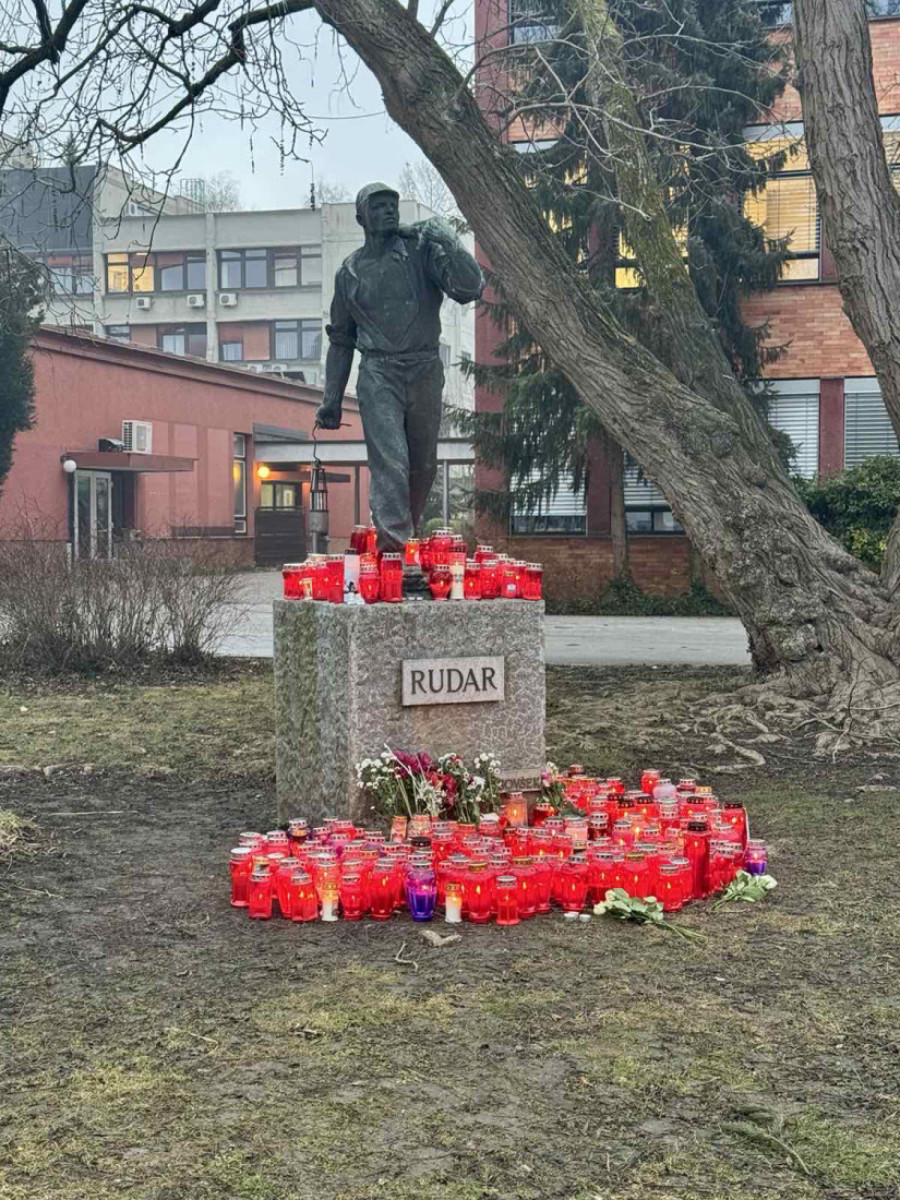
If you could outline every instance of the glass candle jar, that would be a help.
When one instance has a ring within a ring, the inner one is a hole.
[[[583,907],[587,897],[588,885],[588,872],[589,866],[586,860],[580,856],[574,856],[561,866],[559,874],[559,893],[562,906],[566,912],[580,912]]]
[[[454,924],[462,922],[463,885],[459,880],[448,879],[444,886],[444,896],[445,922]]]
[[[452,549],[449,556],[449,568],[451,576],[451,588],[448,599],[455,600],[465,600],[465,576],[466,562],[465,551],[459,552]]]
[[[247,897],[249,878],[252,864],[250,847],[245,846],[239,846],[231,849],[229,862],[231,881],[231,906],[242,908],[249,906]]]
[[[641,791],[648,796],[652,796],[654,787],[661,781],[661,774],[658,770],[652,769],[645,769],[641,775]]]
[[[516,876],[508,874],[501,874],[496,877],[495,884],[495,899],[497,918],[496,925],[507,926],[519,924],[518,905],[518,888]]]
[[[444,527],[435,531],[432,535],[430,541],[430,564],[432,569],[437,566],[449,566],[449,556],[453,543],[453,531]]]
[[[511,873],[517,880],[518,906],[518,916],[522,919],[528,919],[536,915],[538,900],[538,875],[530,857],[526,856],[513,857]]]
[[[339,883],[335,881],[327,881],[322,888],[321,910],[320,917],[323,922],[334,922],[338,920],[339,897]]]
[[[601,903],[605,898],[606,892],[616,886],[615,856],[612,851],[600,851],[595,854],[588,864],[588,899],[591,904]]]
[[[481,600],[494,600],[499,598],[501,589],[501,571],[499,559],[496,555],[490,554],[481,559]]]
[[[387,920],[394,913],[396,890],[396,875],[394,863],[388,859],[378,859],[373,866],[370,882],[370,897],[371,915],[374,920]]]
[[[342,875],[339,886],[339,895],[342,913],[345,919],[353,921],[360,919],[365,909],[365,890],[362,876],[357,873],[355,874]]]
[[[588,841],[588,818],[583,816],[571,816],[565,818],[565,831],[570,837],[573,847],[576,851],[585,847]]]
[[[662,778],[654,785],[651,793],[654,801],[658,802],[667,801],[673,799],[678,795],[677,789],[670,779]]]
[[[464,590],[465,598],[469,600],[479,600],[482,598],[481,581],[481,568],[480,563],[473,559],[466,561],[465,567],[464,584]]]
[[[380,598],[382,602],[397,603],[402,602],[403,565],[400,553],[384,553],[381,558],[380,569]]]
[[[519,581],[519,570],[515,562],[507,560],[502,563],[500,575],[500,596],[504,599],[513,599],[518,597]]]
[[[767,873],[768,867],[767,846],[762,840],[750,840],[747,844],[743,858],[743,869],[752,875],[762,875]]]
[[[496,813],[483,813],[479,819],[479,833],[484,837],[488,837],[494,839],[502,839],[502,831],[500,825],[500,816]]]
[[[306,871],[295,869],[290,878],[290,902],[291,920],[295,922],[306,922],[318,919],[318,900],[314,884],[311,877]]]
[[[605,811],[591,813],[587,818],[588,824],[588,833],[589,841],[596,841],[602,838],[606,838],[609,833],[609,814]]]
[[[350,553],[360,555],[365,552],[366,546],[366,535],[367,527],[364,525],[358,524],[353,527],[350,538],[348,548]]]
[[[276,852],[288,855],[290,850],[289,841],[287,833],[280,829],[271,831],[265,834],[266,846],[266,852],[270,853]]]
[[[248,888],[248,911],[251,919],[269,919],[272,915],[272,873],[268,868],[261,865],[255,868],[250,877]]]
[[[523,596],[527,601],[540,601],[542,597],[543,566],[538,563],[526,563],[524,573]]]
[[[421,566],[420,548],[420,540],[412,538],[406,541],[404,549],[404,565],[412,567],[417,567]]]
[[[738,801],[725,801],[722,808],[722,818],[730,827],[734,840],[739,840],[744,846],[747,841],[747,818],[746,811],[742,803]]]
[[[378,547],[377,543],[378,537],[377,527],[373,524],[370,524],[366,529],[364,552],[373,555],[377,554]]]
[[[640,898],[648,896],[648,868],[645,854],[641,851],[633,849],[625,852],[624,857],[624,887],[630,896]]]
[[[381,582],[379,566],[376,561],[363,560],[360,565],[359,588],[360,594],[365,603],[370,604],[375,603],[379,598]]]
[[[681,872],[678,864],[670,861],[661,863],[658,869],[659,884],[656,894],[665,912],[679,911],[683,907],[684,899]]]
[[[447,599],[450,593],[453,581],[449,565],[445,564],[432,565],[429,577],[429,587],[433,600]]]
[[[430,921],[433,917],[437,896],[437,885],[434,871],[429,867],[418,867],[410,870],[406,883],[407,902],[410,914],[414,921]]]
[[[557,861],[552,856],[544,855],[532,860],[535,898],[535,911],[540,914],[550,913],[551,905],[552,889],[557,867]]]
[[[327,559],[327,599],[332,603],[342,604],[344,597],[344,555],[329,555]]]
[[[698,818],[689,820],[684,839],[685,854],[691,864],[692,882],[692,896],[695,900],[704,898],[710,894],[709,869],[710,832],[706,821]]]
[[[311,585],[312,599],[316,601],[327,601],[329,597],[328,585],[329,581],[328,563],[324,555],[311,556],[308,561],[311,574]]]
[[[528,813],[527,800],[524,794],[520,792],[509,793],[504,805],[503,812],[506,827],[513,829],[526,827],[528,823]]]
[[[288,825],[288,839],[291,849],[291,853],[296,857],[305,843],[309,835],[309,830],[307,821],[302,818],[294,818],[289,820]]]
[[[469,919],[474,923],[487,923],[491,917],[493,902],[493,890],[491,884],[491,879],[486,862],[470,862],[465,884],[466,905]]]
[[[273,884],[274,896],[277,901],[280,914],[287,919],[291,919],[291,878],[296,869],[296,860],[291,856],[283,859],[274,875]]]
[[[624,797],[626,788],[622,779],[618,777],[609,777],[604,782],[604,786],[609,792],[609,793],[617,798]]]
[[[298,599],[302,598],[301,584],[302,564],[296,563],[285,564],[282,570],[283,584],[283,597],[286,599]]]

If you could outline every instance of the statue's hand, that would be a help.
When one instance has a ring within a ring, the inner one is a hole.
[[[453,227],[441,217],[431,217],[419,226],[421,236],[429,240],[435,241],[446,249],[453,249],[459,245],[459,238]]]
[[[336,404],[330,403],[323,403],[318,409],[316,415],[316,422],[322,428],[328,430],[336,430],[340,428],[341,422],[342,410],[340,404]]]

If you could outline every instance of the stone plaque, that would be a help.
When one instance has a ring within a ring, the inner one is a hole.
[[[505,700],[504,657],[496,656],[406,660],[402,664],[402,702],[404,706],[467,703]]]

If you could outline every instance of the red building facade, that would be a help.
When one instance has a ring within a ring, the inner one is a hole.
[[[10,539],[23,533],[67,543],[75,554],[101,556],[114,551],[116,539],[136,536],[215,540],[233,561],[271,565],[305,555],[312,430],[322,390],[243,370],[81,334],[71,334],[45,328],[38,333],[33,348],[36,395],[35,427],[16,436],[12,469],[0,490],[0,537]],[[368,516],[367,470],[336,469],[327,476],[331,549],[343,550],[355,522]],[[362,434],[356,401],[347,398],[343,428],[328,440],[360,441]]]
[[[768,371],[775,394],[769,419],[790,435],[798,449],[795,469],[805,476],[832,474],[873,454],[900,453],[869,359],[843,311],[832,260],[823,238],[814,185],[803,148],[802,110],[797,92],[789,87],[765,124],[747,130],[748,141],[760,144],[762,154],[776,142],[792,142],[796,148],[783,172],[747,212],[774,238],[791,234],[792,260],[775,291],[746,297],[744,309],[749,324],[770,323],[772,343],[788,350]],[[501,528],[482,519],[480,532],[519,558],[534,559],[559,567],[550,574],[566,582],[559,602],[588,601],[614,574],[610,524],[611,465],[602,445],[590,452],[590,480],[586,495],[576,496],[562,490],[542,521],[516,522]],[[625,493],[630,571],[637,585],[649,593],[676,594],[689,588],[693,574],[690,547],[659,491],[633,474],[626,478]],[[895,167],[900,191],[900,16],[885,15],[871,20],[875,80],[889,160]],[[476,0],[476,53],[543,36],[539,20],[529,25],[529,5],[521,0]],[[483,110],[506,141],[526,143],[534,136],[515,124],[502,133],[499,117],[505,91],[502,58],[487,58],[478,75],[478,97]],[[489,363],[503,337],[484,311],[476,319],[476,359]],[[503,471],[479,466],[476,476],[479,489],[502,490],[507,486]],[[790,4],[766,6],[767,15],[782,22],[771,36],[790,39]],[[498,411],[503,398],[477,387],[476,410]],[[885,14],[896,11],[894,0],[882,0]]]

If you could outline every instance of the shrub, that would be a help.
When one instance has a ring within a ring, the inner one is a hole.
[[[853,554],[874,570],[879,571],[885,550],[887,535],[900,506],[900,456],[872,456],[858,466],[826,479],[794,479],[797,490],[817,520]]]
[[[0,542],[0,662],[8,668],[38,673],[85,672],[128,668],[152,660],[193,664],[202,664],[241,617],[238,595],[240,582],[235,568],[223,562],[217,546],[197,541],[188,547],[165,540],[123,543],[112,560],[86,559],[69,563],[64,542],[22,537]]]

